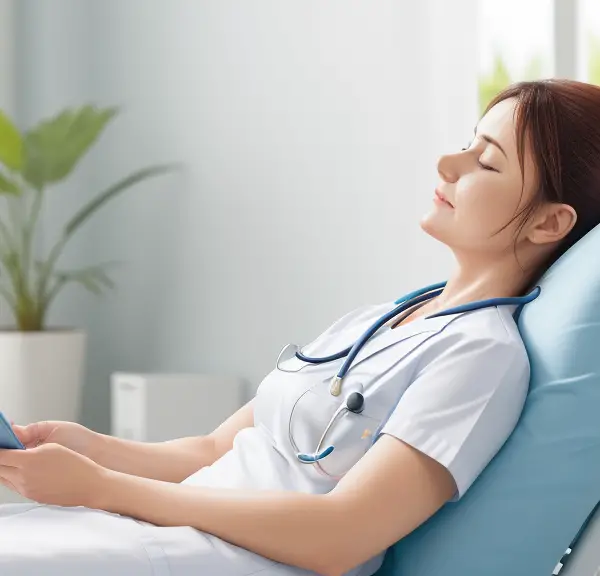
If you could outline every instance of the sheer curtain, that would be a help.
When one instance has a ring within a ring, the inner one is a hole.
[[[252,389],[272,366],[278,350],[288,341],[306,342],[351,307],[393,298],[417,285],[445,277],[451,264],[447,252],[420,232],[417,221],[430,204],[437,177],[434,161],[443,150],[460,147],[471,134],[477,113],[475,21],[476,0],[403,2],[345,0],[290,2],[275,0],[105,0],[101,2],[20,0],[17,16],[20,114],[26,124],[68,105],[90,100],[102,105],[120,105],[122,112],[64,190],[53,190],[44,215],[44,236],[50,239],[68,214],[96,191],[143,164],[175,160],[186,165],[181,174],[145,185],[106,207],[80,235],[65,258],[69,267],[116,259],[127,264],[116,277],[119,289],[100,300],[73,291],[58,301],[51,318],[55,323],[84,325],[91,333],[84,407],[84,422],[100,430],[108,430],[108,377],[113,370],[216,372],[246,376]]]

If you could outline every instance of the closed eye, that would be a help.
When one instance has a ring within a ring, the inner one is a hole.
[[[485,170],[496,172],[498,172],[498,170],[488,165],[484,164],[480,161],[478,160],[477,162],[480,167]]]
[[[479,160],[477,160],[478,165],[483,169],[489,171],[498,172],[500,171],[490,166],[483,163]],[[468,151],[471,147],[473,143],[473,141],[471,141],[467,146],[462,148],[462,151]]]

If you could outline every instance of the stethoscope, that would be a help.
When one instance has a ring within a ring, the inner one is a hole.
[[[335,396],[340,396],[343,385],[343,380],[351,368],[353,362],[360,351],[377,331],[391,320],[404,313],[402,317],[397,319],[397,324],[414,312],[417,307],[421,307],[428,301],[438,296],[446,285],[445,281],[412,292],[398,299],[394,302],[397,306],[383,315],[368,328],[352,345],[341,351],[325,357],[313,357],[305,356],[298,345],[290,344],[284,347],[277,358],[276,366],[278,370],[289,371],[281,368],[281,363],[294,357],[308,364],[318,365],[346,358],[339,370],[330,382],[330,395]],[[338,418],[343,414],[347,412],[358,414],[364,410],[365,396],[359,391],[352,391],[332,416],[323,433],[313,454],[309,454],[297,452],[297,458],[300,462],[314,464],[331,454],[335,448],[331,445],[322,450],[325,438]],[[482,300],[458,306],[426,316],[425,319],[429,319],[473,311],[501,305],[517,305],[517,314],[521,307],[537,298],[541,291],[541,287],[537,286],[528,294],[520,297],[507,297]]]

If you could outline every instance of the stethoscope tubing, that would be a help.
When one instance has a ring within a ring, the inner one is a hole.
[[[323,357],[311,357],[304,355],[296,345],[294,356],[307,364],[322,364],[346,358],[342,366],[333,380],[330,390],[332,395],[337,396],[341,391],[341,381],[350,369],[355,358],[362,348],[377,331],[388,322],[402,314],[396,323],[400,322],[418,308],[441,293],[446,284],[446,282],[434,284],[413,292],[395,301],[396,307],[383,315],[364,332],[354,344],[337,353]],[[309,454],[300,452],[294,440],[291,429],[292,420],[290,416],[288,431],[289,438],[299,462],[313,465],[324,474],[329,476],[319,463],[336,449],[331,445],[322,450],[323,443],[336,421],[342,413],[346,412],[358,413],[362,410],[364,398],[361,393],[361,404],[359,412],[351,408],[348,399],[337,408],[324,429],[313,453]],[[428,315],[425,319],[457,314],[500,305],[516,305],[520,308],[536,298],[542,290],[537,285],[527,296],[488,299],[454,307],[434,314]],[[288,346],[281,351],[277,361],[278,369],[281,358]]]
[[[337,377],[342,378],[346,375],[352,363],[362,348],[371,337],[384,325],[399,314],[414,306],[427,301],[441,293],[441,288],[429,293],[425,293],[417,296],[413,299],[402,303],[382,316],[365,331],[354,344],[339,352],[329,356],[316,358],[307,356],[298,351],[294,355],[300,360],[312,364],[319,364],[326,363],[346,357],[346,359],[338,372]]]
[[[424,303],[440,294],[447,283],[443,282],[426,287],[397,300],[398,306],[383,315],[364,332],[354,344],[337,353],[323,357],[312,357],[304,355],[301,351],[297,350],[295,354],[296,358],[306,363],[316,365],[346,358],[335,377],[341,381],[346,375],[359,352],[373,335],[383,326],[398,315],[412,307]],[[537,285],[528,295],[520,297],[510,297],[496,298],[478,301],[458,306],[426,316],[427,319],[468,312],[490,307],[505,305],[516,305],[521,306],[534,300],[539,294],[541,290]]]

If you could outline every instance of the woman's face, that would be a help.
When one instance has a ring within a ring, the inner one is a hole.
[[[422,229],[457,252],[467,251],[499,256],[505,252],[514,252],[515,235],[520,220],[513,217],[530,201],[535,191],[536,181],[531,154],[525,150],[525,178],[520,167],[517,152],[514,111],[515,103],[514,98],[497,103],[479,122],[472,143],[463,151],[442,156],[437,164],[440,182],[434,194],[432,210],[421,220]]]

